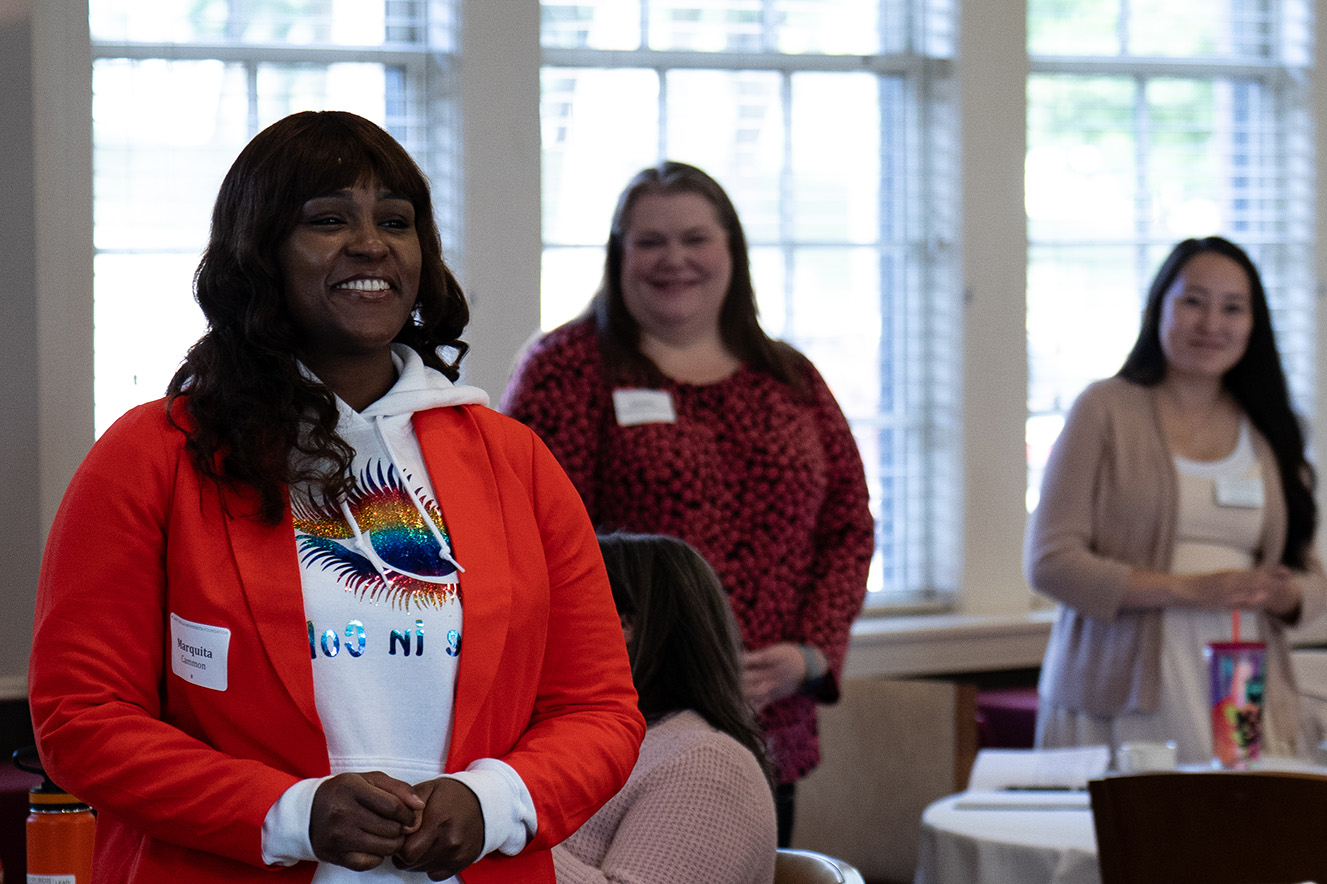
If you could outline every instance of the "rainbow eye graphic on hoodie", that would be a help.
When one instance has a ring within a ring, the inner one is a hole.
[[[371,601],[388,600],[395,606],[440,606],[456,598],[457,567],[451,557],[450,542],[442,515],[433,499],[418,502],[392,465],[379,462],[376,469],[367,469],[358,477],[355,489],[342,503],[316,503],[291,497],[298,552],[303,567],[327,570],[348,590]]]

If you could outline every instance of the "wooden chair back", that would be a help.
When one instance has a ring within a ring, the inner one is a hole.
[[[1308,881],[1327,883],[1327,777],[1308,774],[1275,772],[1228,772],[1166,773],[1109,777],[1088,783],[1103,884],[1289,884]]]

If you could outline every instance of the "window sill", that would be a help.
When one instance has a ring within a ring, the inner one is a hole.
[[[868,618],[859,620],[854,626],[844,674],[849,677],[881,675],[896,676],[918,676],[1031,668],[1040,666],[1055,613],[1051,610],[1038,610],[1021,616],[944,614]]]

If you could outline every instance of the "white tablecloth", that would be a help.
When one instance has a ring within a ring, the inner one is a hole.
[[[1100,884],[1092,816],[1087,792],[960,793],[937,801],[927,808],[922,818],[917,871],[913,884]]]
[[[1100,884],[1094,828],[1088,791],[1035,791],[963,792],[935,801],[922,815],[915,884]],[[1302,772],[1327,775],[1327,768],[1300,759],[1266,758],[1259,765],[1260,770]]]

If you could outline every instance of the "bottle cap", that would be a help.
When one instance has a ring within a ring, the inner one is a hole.
[[[89,806],[71,794],[62,791],[52,792],[43,792],[39,786],[29,791],[29,800],[30,810],[34,812],[70,812],[90,810]]]

